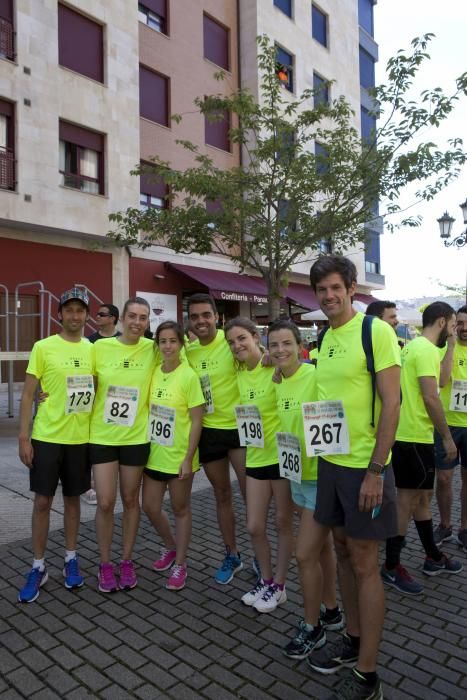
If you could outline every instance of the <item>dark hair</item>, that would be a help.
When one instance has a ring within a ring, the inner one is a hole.
[[[300,332],[297,326],[294,322],[289,319],[279,319],[274,321],[269,325],[268,338],[268,347],[271,333],[275,331],[286,330],[290,330],[292,333],[298,345],[302,344],[302,340]]]
[[[396,303],[389,301],[377,300],[371,302],[367,307],[366,311],[366,315],[371,315],[379,317],[381,319],[383,316],[385,309],[396,308]]]
[[[463,313],[467,314],[467,304],[465,304],[458,309],[456,313],[459,314],[459,313]]]
[[[357,281],[357,271],[353,262],[349,259],[339,255],[324,255],[319,257],[310,269],[310,283],[313,290],[316,291],[317,284],[325,277],[333,273],[337,273],[341,276],[346,288],[349,289],[353,283]]]
[[[439,301],[429,304],[424,310],[422,316],[422,324],[423,328],[434,325],[434,324],[439,318],[443,318],[447,321],[451,319],[455,312],[451,306],[445,302]]]
[[[143,305],[147,307],[149,314],[150,312],[150,306],[147,300],[143,298],[138,296],[133,296],[135,297],[131,297],[125,302],[122,313],[122,317],[123,319],[125,315],[128,310],[128,307],[133,304],[138,304]]]
[[[157,328],[155,332],[155,336],[154,340],[156,345],[159,345],[160,333],[165,330],[172,330],[174,331],[181,346],[184,346],[184,334],[183,329],[178,322],[168,320],[160,324]]]
[[[112,316],[114,320],[114,325],[117,325],[119,318],[119,311],[118,307],[110,303],[102,303],[99,308],[104,308],[104,307],[108,309],[110,316]]]
[[[242,328],[248,332],[252,335],[260,336],[259,332],[255,324],[251,319],[244,317],[237,317],[232,319],[231,319],[225,324],[224,329],[225,334],[234,327],[238,327]]]
[[[216,304],[213,297],[209,294],[205,293],[195,293],[188,298],[187,303],[187,310],[189,315],[191,305],[198,304],[208,304],[211,306],[214,313],[218,313],[217,312]]]

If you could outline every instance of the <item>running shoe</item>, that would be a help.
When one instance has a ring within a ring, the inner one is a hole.
[[[249,606],[253,606],[256,601],[267,591],[268,585],[264,583],[262,579],[260,579],[254,588],[242,596],[241,600],[245,605]]]
[[[335,673],[343,667],[352,667],[356,665],[358,658],[358,650],[352,644],[350,639],[347,634],[343,634],[337,641],[327,644],[324,649],[313,652],[307,661],[310,667],[317,672],[327,675]]]
[[[444,542],[450,541],[454,539],[452,526],[446,527],[439,523],[433,532],[435,544],[438,545]]]
[[[236,555],[227,550],[226,555],[220,567],[215,574],[215,579],[217,583],[224,585],[229,583],[233,578],[234,574],[241,570],[243,568],[243,564],[238,554]]]
[[[171,570],[169,579],[166,584],[166,589],[177,591],[183,589],[185,585],[187,577],[187,567],[184,565],[174,565]]]
[[[277,584],[273,583],[264,591],[263,595],[256,600],[253,606],[259,613],[266,613],[274,611],[279,605],[284,603],[287,601],[287,597],[285,588],[280,588]]]
[[[391,586],[403,594],[412,595],[419,595],[423,593],[423,586],[414,579],[403,566],[399,564],[393,570],[388,570],[384,564],[381,566],[381,578],[387,585]]]
[[[95,490],[91,488],[83,494],[82,495],[82,499],[89,505],[97,505],[97,499],[96,492]]]
[[[74,558],[65,563],[63,571],[63,575],[65,578],[64,584],[67,589],[71,589],[78,588],[82,586],[84,582],[84,577],[80,573],[78,559],[77,555]]]
[[[32,568],[27,577],[26,583],[20,591],[18,595],[18,602],[27,603],[34,602],[39,597],[40,589],[48,580],[48,574],[46,568],[42,571],[38,568]]]
[[[110,563],[102,563],[99,565],[98,584],[98,590],[105,593],[111,593],[117,591],[119,587],[116,579],[113,565]]]
[[[173,564],[175,560],[176,556],[176,550],[174,549],[171,550],[164,548],[160,551],[160,556],[158,560],[154,561],[153,565],[153,569],[160,572],[164,571],[170,568]]]
[[[283,652],[287,657],[299,660],[303,659],[310,655],[313,650],[322,647],[326,642],[326,636],[325,631],[322,626],[312,627],[306,624],[304,620],[300,620],[296,634],[290,642],[284,647]]]
[[[353,670],[337,684],[332,695],[328,696],[325,700],[383,700],[383,693],[381,681],[378,677],[374,685],[368,685],[356,670]]]
[[[335,612],[328,610],[322,603],[320,610],[320,623],[322,627],[326,630],[331,631],[337,631],[343,629],[344,625],[344,620],[342,612],[338,607]]]
[[[458,532],[457,539],[457,543],[461,546],[463,551],[467,554],[467,529],[463,529]]]
[[[130,560],[122,560],[120,564],[119,581],[119,586],[120,590],[129,590],[134,588],[137,584],[137,579],[135,571],[133,562]]]
[[[436,561],[427,556],[426,558],[422,570],[425,575],[434,576],[441,573],[456,574],[463,570],[463,566],[461,562],[457,560],[449,558],[443,554],[440,561]]]

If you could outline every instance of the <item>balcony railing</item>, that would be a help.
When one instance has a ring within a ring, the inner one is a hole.
[[[5,19],[0,17],[0,57],[5,57],[10,60],[14,60],[15,56],[14,51],[14,33],[13,26],[11,22]]]
[[[14,190],[15,188],[15,162],[13,149],[6,147],[0,147],[0,188]]]

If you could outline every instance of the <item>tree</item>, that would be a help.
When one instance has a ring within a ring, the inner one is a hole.
[[[231,143],[238,144],[244,153],[243,165],[226,170],[217,169],[210,157],[191,142],[180,140],[177,145],[192,152],[193,166],[179,172],[155,155],[149,167],[135,169],[134,174],[151,173],[169,185],[170,207],[163,210],[129,208],[110,217],[117,227],[108,235],[120,244],[146,247],[156,243],[166,245],[177,252],[206,254],[212,251],[226,254],[243,269],[247,267],[263,275],[268,289],[270,318],[279,316],[279,300],[292,265],[308,259],[320,251],[323,241],[330,241],[333,252],[343,252],[366,238],[365,225],[375,218],[375,203],[385,195],[390,215],[399,212],[397,197],[409,182],[420,181],[419,198],[429,199],[456,176],[467,158],[460,139],[452,138],[447,151],[440,150],[432,143],[411,144],[427,125],[437,125],[449,115],[459,97],[467,94],[467,73],[458,79],[455,92],[447,97],[439,88],[422,93],[418,103],[408,100],[407,95],[417,70],[428,57],[426,50],[431,34],[412,41],[412,51],[407,55],[401,52],[388,63],[388,83],[372,91],[375,107],[372,117],[378,116],[382,126],[364,141],[355,126],[355,116],[348,102],[341,96],[329,103],[322,99],[323,85],[317,90],[307,90],[294,100],[282,85],[284,69],[276,63],[275,49],[266,37],[259,37],[260,98],[258,103],[246,89],[240,89],[229,96],[213,95],[200,97],[194,102],[200,113],[213,120],[229,118]],[[418,220],[408,217],[402,223],[417,226]],[[180,114],[171,118],[180,122]],[[221,81],[223,73],[215,75]]]

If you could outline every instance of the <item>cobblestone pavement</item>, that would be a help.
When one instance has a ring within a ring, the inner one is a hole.
[[[241,604],[240,598],[253,582],[250,545],[243,526],[245,509],[236,489],[235,496],[240,545],[245,567],[227,587],[215,584],[212,578],[221,556],[212,490],[208,487],[193,494],[193,538],[189,555],[189,576],[186,588],[179,593],[164,589],[165,575],[152,572],[151,565],[161,544],[143,516],[135,554],[139,584],[133,591],[104,595],[96,589],[96,546],[93,522],[82,524],[79,552],[87,583],[79,591],[67,591],[62,584],[63,533],[59,528],[51,532],[47,559],[49,578],[37,602],[26,606],[16,603],[17,592],[31,563],[30,542],[21,529],[9,529],[9,542],[0,545],[0,700],[33,697],[37,700],[96,698],[199,699],[297,700],[326,698],[339,677],[324,677],[310,671],[305,661],[295,663],[283,656],[281,649],[295,627],[301,609],[296,567],[291,567],[288,586],[288,602],[270,615],[261,615]],[[425,595],[419,598],[405,598],[390,590],[387,595],[387,613],[379,667],[387,700],[467,699],[467,656],[466,569],[457,576],[424,577]],[[417,537],[411,529],[402,558],[421,581],[422,558]],[[3,499],[11,498],[13,493],[26,494],[25,472],[2,467],[3,479],[9,481]],[[21,494],[22,507],[12,505],[10,518],[29,522],[30,502]],[[444,551],[467,560],[454,544],[447,544]],[[116,515],[116,544],[121,535],[121,515]]]

